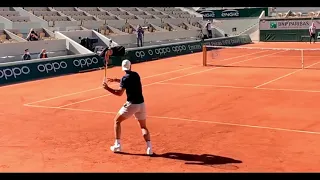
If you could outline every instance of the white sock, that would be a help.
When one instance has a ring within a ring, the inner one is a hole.
[[[152,148],[151,141],[147,141],[146,144],[147,142],[147,147],[148,147]]]
[[[120,145],[120,139],[116,139],[115,142],[116,145]]]

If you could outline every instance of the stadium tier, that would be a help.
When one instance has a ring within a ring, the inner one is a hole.
[[[180,7],[76,7],[0,7],[0,62],[20,61],[25,49],[29,49],[33,60],[40,53],[42,49],[46,49],[50,57],[94,53],[94,48],[85,48],[79,44],[82,38],[88,38],[95,39],[95,46],[108,46],[111,39],[115,45],[121,45],[127,48],[137,47],[137,41],[136,34],[138,26],[142,26],[144,30],[144,46],[157,45],[197,40],[202,38],[207,32],[206,25],[209,21],[203,19],[203,15],[190,8]],[[259,18],[236,19],[223,19],[216,22],[212,23],[212,34],[213,38],[224,37],[226,33],[230,36],[246,33],[250,33],[257,30]],[[32,30],[38,35],[38,41],[31,42],[27,40]],[[14,46],[15,51],[9,50]],[[11,42],[15,44],[11,46]]]
[[[29,49],[33,60],[39,54],[42,49],[46,49],[50,57],[93,53],[93,49],[89,49],[79,46],[80,38],[92,38],[97,40],[96,45],[104,46],[109,45],[110,39],[117,44],[127,47],[136,47],[136,32],[138,25],[142,26],[145,32],[144,41],[146,46],[151,45],[185,41],[197,39],[200,34],[201,28],[205,28],[202,19],[202,15],[184,8],[164,7],[159,7],[155,8],[149,7],[124,7],[120,8],[114,7],[1,7],[0,10],[0,63],[16,61],[20,61],[25,49]],[[31,42],[27,40],[32,30],[37,34],[39,40]],[[224,34],[215,34],[220,38]],[[71,43],[73,48],[69,48]],[[7,45],[13,43],[15,45]]]

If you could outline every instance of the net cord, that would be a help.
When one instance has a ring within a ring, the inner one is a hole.
[[[245,46],[247,47],[235,46],[217,46],[205,45],[206,48],[212,48],[229,49],[249,49],[266,50],[289,50],[287,51],[292,50],[299,51],[303,50],[306,51],[304,50],[313,51],[320,51],[320,48],[307,49],[291,48],[271,48],[255,47],[251,47]]]

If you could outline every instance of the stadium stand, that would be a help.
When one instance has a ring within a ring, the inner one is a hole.
[[[136,47],[136,33],[138,25],[142,26],[145,32],[144,39],[144,46],[154,45],[194,40],[201,38],[201,35],[206,33],[206,28],[207,20],[203,20],[203,16],[195,11],[200,9],[205,10],[219,10],[248,8],[246,7],[200,7],[196,8],[184,7],[0,7],[0,62],[20,61],[25,48],[29,49],[33,60],[40,52],[44,47],[48,52],[48,57],[55,57],[72,55],[93,53],[92,49],[89,50],[79,44],[79,38],[90,38],[97,39],[96,46],[108,46],[111,38],[115,44],[123,45],[127,48]],[[252,40],[256,40],[259,35],[259,20],[263,17],[269,15],[262,13],[260,17],[240,18],[231,18],[215,20],[210,20],[213,26],[213,38],[222,37],[226,34],[230,35],[249,34]],[[280,7],[274,7],[269,10],[271,17],[265,18],[320,17],[320,12],[317,7],[303,8],[296,7],[292,8]],[[32,28],[39,35],[39,40],[31,42],[27,41],[27,36]]]
[[[14,8],[12,7],[1,7],[0,10],[0,21],[3,25],[5,29],[25,29],[29,29],[33,27],[41,27],[41,24],[37,22],[32,22],[29,16],[21,15],[21,13]]]
[[[200,38],[201,33],[205,28],[205,24],[202,15],[191,9],[180,7],[2,7],[0,10],[0,44],[1,48],[0,53],[1,58],[0,62],[19,61],[25,49],[28,48],[34,60],[43,48],[47,50],[49,58],[54,57],[70,55],[92,53],[92,49],[88,50],[79,44],[79,38],[90,38],[97,39],[96,46],[108,46],[111,38],[115,44],[122,45],[126,47],[136,47],[136,32],[138,25],[142,26],[145,32],[144,41],[145,46],[187,41]],[[39,41],[27,41],[27,36],[32,28],[39,37]],[[224,32],[214,29],[214,37],[220,37],[224,36]],[[15,44],[15,50],[11,51],[12,46],[9,44]]]

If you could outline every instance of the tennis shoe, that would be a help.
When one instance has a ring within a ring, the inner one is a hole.
[[[119,144],[115,144],[109,148],[111,149],[110,150],[114,152],[114,153],[121,152],[121,145]]]
[[[153,155],[153,152],[151,147],[147,147],[146,154],[150,156]]]

